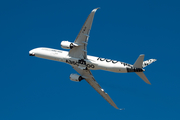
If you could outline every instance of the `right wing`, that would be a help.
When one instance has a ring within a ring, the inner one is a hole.
[[[93,20],[95,13],[99,8],[95,8],[97,9],[93,9],[89,15],[80,31],[74,42],[75,43],[79,45],[79,46],[72,48],[69,52],[69,56],[77,58],[86,59],[87,57],[87,46],[90,32]]]
[[[74,69],[88,82],[101,96],[111,105],[117,109],[119,109],[110,97],[101,87],[96,81],[93,76],[91,72],[89,71],[91,70],[83,70],[77,67],[75,67],[73,66]]]

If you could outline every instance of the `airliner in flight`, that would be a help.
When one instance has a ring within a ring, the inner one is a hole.
[[[96,12],[98,8],[92,10],[84,24],[74,42],[64,41],[61,42],[61,47],[65,49],[71,49],[68,51],[66,51],[55,49],[43,47],[36,48],[29,51],[29,55],[31,56],[35,56],[41,58],[48,59],[52,60],[66,63],[72,66],[79,74],[70,74],[70,80],[74,81],[79,82],[84,79],[86,81],[111,105],[117,109],[119,109],[107,93],[101,87],[96,81],[90,70],[102,70],[114,72],[119,73],[125,73],[134,72],[148,84],[151,84],[144,74],[143,72],[145,71],[143,68],[156,61],[156,59],[151,59],[144,61],[144,55],[140,55],[136,61],[133,65],[126,63],[114,60],[97,57],[93,56],[87,55],[87,46],[90,32],[95,12]]]

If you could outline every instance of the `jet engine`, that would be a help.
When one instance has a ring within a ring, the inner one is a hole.
[[[77,82],[79,82],[83,79],[82,76],[75,74],[71,74],[70,76],[70,80]]]
[[[65,49],[72,49],[74,47],[78,46],[78,44],[67,41],[62,41],[61,43],[61,47]]]

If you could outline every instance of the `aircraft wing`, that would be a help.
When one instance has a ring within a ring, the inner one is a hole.
[[[83,70],[77,67],[75,67],[73,66],[74,69],[88,82],[101,96],[111,105],[117,109],[119,109],[110,97],[101,87],[96,81],[93,76],[90,70]]]
[[[87,48],[88,40],[92,24],[95,12],[98,11],[96,10],[100,8],[95,8],[97,9],[93,9],[91,13],[89,15],[80,31],[74,42],[75,43],[79,45],[79,46],[72,48],[69,52],[69,56],[77,58],[86,59],[87,57]]]

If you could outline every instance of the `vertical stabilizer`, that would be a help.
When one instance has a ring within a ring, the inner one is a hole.
[[[135,68],[142,68],[142,66],[144,58],[145,55],[143,54],[141,55],[140,55],[136,61],[133,66]]]
[[[143,72],[134,72],[142,79],[146,82],[146,83],[151,85],[151,84]]]
[[[143,61],[143,65],[142,66],[143,68],[147,66],[156,61],[158,60],[154,59],[148,59],[150,60]]]

